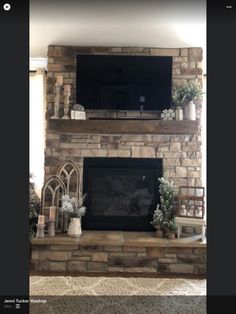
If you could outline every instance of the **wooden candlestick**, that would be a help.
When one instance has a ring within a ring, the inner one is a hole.
[[[54,115],[50,118],[53,119],[59,119],[59,112],[60,96],[60,90],[61,86],[60,83],[55,83],[56,94],[55,99],[54,111]]]
[[[64,114],[62,118],[63,119],[70,119],[69,114],[69,98],[71,94],[70,89],[70,85],[65,85],[64,88]]]
[[[49,219],[50,220],[55,220],[56,216],[56,208],[57,210],[56,206],[50,206]]]
[[[49,223],[48,230],[48,235],[51,236],[55,236],[55,224],[56,220],[49,220],[48,223]]]
[[[45,224],[38,224],[36,225],[37,227],[37,232],[36,237],[39,238],[43,238],[44,236],[44,230]]]

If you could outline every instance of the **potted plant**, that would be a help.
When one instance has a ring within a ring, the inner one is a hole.
[[[176,120],[183,120],[183,108],[185,104],[185,100],[187,92],[187,86],[185,85],[177,85],[173,87],[172,92],[172,96],[171,101],[172,105],[175,109],[175,116]]]
[[[155,210],[153,215],[153,219],[151,223],[156,229],[161,230],[164,236],[168,237],[173,238],[173,234],[171,237],[169,234],[175,233],[176,229],[175,217],[174,202],[174,189],[173,182],[168,180],[167,178],[162,177],[157,180],[160,182],[159,190],[160,196],[160,204],[158,204],[156,210]],[[156,235],[159,236],[159,234]]]
[[[176,113],[177,113],[177,109],[180,108],[184,109],[185,113],[185,118],[188,120],[196,120],[196,110],[194,100],[196,100],[204,93],[202,90],[200,83],[196,80],[183,85],[177,85],[173,87],[172,92],[172,104],[174,105],[176,109]],[[176,114],[176,117],[178,117],[178,114]]]
[[[68,215],[69,219],[70,219],[69,226],[67,234],[70,236],[74,237],[78,237],[82,234],[81,225],[81,217],[85,215],[86,211],[86,207],[82,205],[86,196],[85,194],[81,199],[79,199],[71,196],[67,194],[66,194],[62,196],[62,206],[61,211]]]

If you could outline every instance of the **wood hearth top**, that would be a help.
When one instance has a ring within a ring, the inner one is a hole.
[[[83,231],[83,232],[80,238],[74,238],[70,237],[65,234],[60,234],[53,237],[36,238],[31,241],[32,245],[91,245],[114,246],[123,246],[156,247],[180,247],[203,248],[207,246],[205,242],[196,241],[199,237],[197,236],[189,238],[184,238],[180,239],[170,240],[163,238],[158,238],[155,236],[155,232],[136,232],[114,231]]]
[[[196,134],[198,127],[198,121],[192,121],[184,120],[180,121],[172,120],[70,120],[54,119],[50,119],[48,129],[51,130],[55,130],[63,133],[102,134],[158,134],[175,135]]]

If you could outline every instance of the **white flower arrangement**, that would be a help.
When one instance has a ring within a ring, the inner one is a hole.
[[[86,212],[86,207],[82,205],[86,196],[85,194],[82,198],[83,199],[79,199],[75,197],[70,197],[70,195],[68,194],[66,194],[62,196],[62,206],[61,211],[62,211],[68,214],[68,216],[74,218],[78,218],[84,216]]]
[[[164,120],[173,120],[175,118],[175,114],[174,110],[170,109],[167,109],[163,110],[161,114],[161,118]]]

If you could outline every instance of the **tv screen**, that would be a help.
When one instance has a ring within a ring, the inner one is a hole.
[[[83,105],[86,109],[119,110],[162,110],[170,107],[171,95],[172,69],[172,57],[152,56],[138,56],[108,55],[82,55],[77,55],[76,62],[76,103]]]

